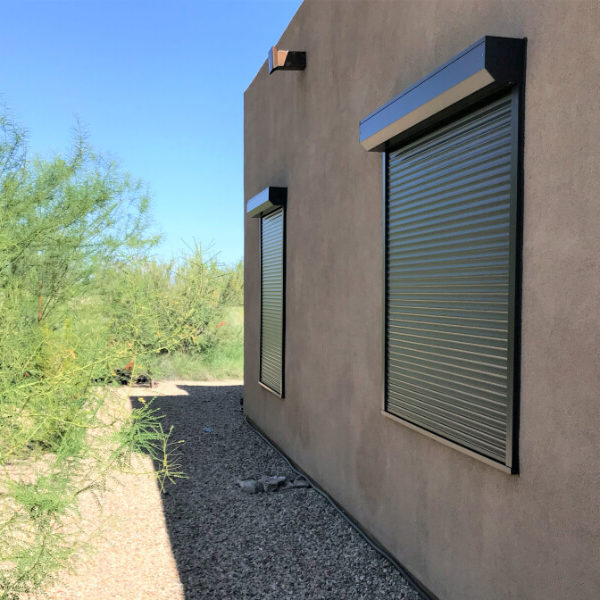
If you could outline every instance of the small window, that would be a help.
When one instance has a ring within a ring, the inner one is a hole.
[[[278,209],[260,218],[261,291],[260,358],[260,382],[279,396],[283,397],[284,383],[284,323],[285,319],[284,310],[285,303],[284,296],[284,243],[285,221],[284,207]]]

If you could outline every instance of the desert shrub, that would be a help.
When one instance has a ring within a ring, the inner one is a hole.
[[[111,388],[98,386],[115,365],[126,364],[158,349],[153,343],[163,341],[159,334],[152,338],[151,317],[144,321],[144,306],[125,287],[118,294],[127,310],[119,310],[106,303],[108,272],[139,262],[154,240],[147,237],[148,199],[141,185],[122,173],[116,165],[95,155],[82,136],[76,135],[70,155],[46,160],[27,157],[24,134],[6,116],[0,118],[0,599],[9,600],[40,589],[56,571],[66,565],[85,541],[75,526],[80,495],[102,489],[107,476],[115,469],[126,467],[134,453],[145,450],[163,466],[157,473],[160,481],[179,475],[169,460],[170,432],[162,431],[159,415],[149,403],[130,412],[107,403]],[[128,270],[127,282],[135,273]]]
[[[236,352],[241,363],[242,335],[242,324],[239,319],[231,318],[233,307],[242,307],[243,277],[241,262],[232,267],[221,265],[214,256],[206,258],[201,247],[197,246],[192,253],[175,262],[168,263],[142,258],[113,266],[103,273],[107,280],[101,305],[111,307],[112,327],[117,345],[130,344],[141,350],[139,370],[161,373],[157,357],[167,355],[171,366],[201,359],[205,362],[215,357]]]

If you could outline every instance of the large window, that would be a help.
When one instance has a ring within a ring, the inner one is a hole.
[[[399,419],[508,467],[512,465],[513,410],[517,242],[518,94],[509,93],[409,142],[387,150],[385,157],[386,180],[385,223],[385,393],[385,410]]]
[[[384,152],[384,198],[384,414],[394,420],[505,471],[517,473],[520,303],[523,103],[526,39],[485,36],[361,120],[360,143],[368,151]]]
[[[261,289],[260,360],[260,382],[279,396],[283,396],[284,384],[283,366],[284,362],[284,242],[285,222],[284,207],[278,209],[260,218]]]

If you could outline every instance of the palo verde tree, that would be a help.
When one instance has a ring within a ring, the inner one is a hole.
[[[115,365],[134,361],[139,352],[157,349],[141,348],[136,342],[114,334],[115,318],[102,302],[99,273],[111,265],[138,260],[154,241],[145,236],[148,216],[148,199],[141,185],[122,173],[115,164],[95,155],[81,135],[76,135],[70,155],[44,160],[27,156],[24,134],[6,115],[0,118],[0,599],[9,600],[40,590],[58,570],[66,566],[84,541],[77,526],[78,504],[83,494],[99,492],[112,470],[127,467],[133,454],[142,450],[155,459],[159,481],[179,475],[168,457],[170,432],[162,431],[159,415],[149,403],[130,412],[108,402],[108,386],[100,386]],[[136,316],[130,314],[133,332]]]

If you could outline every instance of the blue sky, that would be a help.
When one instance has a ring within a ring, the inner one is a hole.
[[[268,55],[268,48],[275,44],[302,1],[298,0],[1,0],[0,37],[4,49],[0,63],[0,100],[17,122],[27,129],[30,150],[45,155],[68,150],[77,119],[83,124],[93,148],[117,160],[123,168],[144,181],[151,191],[156,228],[165,238],[157,253],[164,258],[177,257],[196,241],[210,247],[224,263],[232,263],[243,256],[243,93]]]

